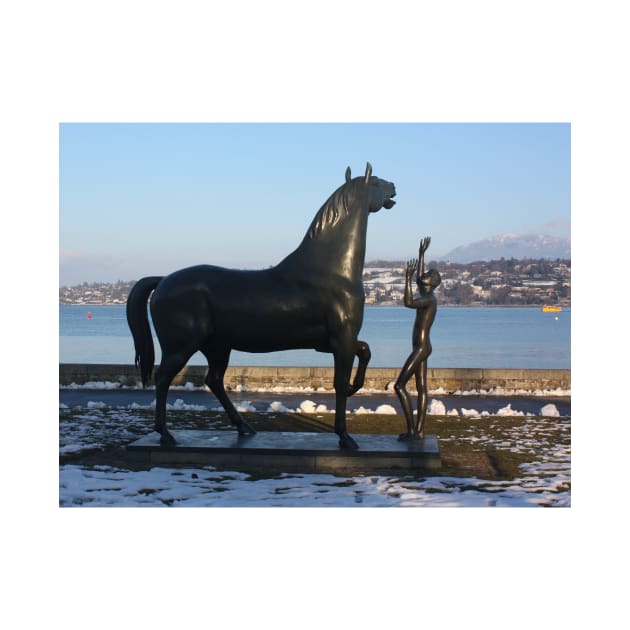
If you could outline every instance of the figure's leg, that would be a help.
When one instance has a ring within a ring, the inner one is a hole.
[[[154,430],[161,434],[160,441],[160,445],[174,445],[176,441],[166,427],[166,406],[168,390],[173,379],[180,370],[182,370],[194,352],[194,350],[165,353],[163,349],[163,354],[161,362],[156,372],[156,405]]]
[[[229,361],[230,349],[222,349],[224,350],[203,351],[208,361],[208,372],[206,376],[205,381],[208,386],[224,408],[232,424],[237,428],[239,435],[255,434],[256,432],[242,417],[236,409],[227,395],[224,385],[224,377]]]
[[[415,430],[420,438],[424,438],[425,428],[426,414],[428,402],[427,364],[426,359],[423,359],[420,364],[416,372],[416,383],[418,394],[418,406],[416,424]]]
[[[407,383],[416,372],[420,360],[421,352],[420,348],[416,348],[407,359],[399,375],[394,387],[396,393],[398,397],[404,413],[408,429],[407,433],[401,434],[399,440],[417,439],[418,435],[414,426],[412,404],[411,397],[406,388]]]
[[[363,386],[365,379],[366,369],[371,358],[371,353],[369,345],[366,342],[358,340],[357,343],[356,351],[355,353],[359,361],[354,381],[348,392],[348,397],[353,395]]]

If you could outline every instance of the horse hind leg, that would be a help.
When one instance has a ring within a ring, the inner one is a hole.
[[[365,380],[366,370],[371,357],[371,351],[369,346],[366,342],[359,340],[357,343],[355,354],[359,360],[356,374],[355,375],[354,381],[348,390],[348,395],[349,397],[353,395],[363,387]]]
[[[175,445],[176,441],[166,426],[166,405],[168,392],[171,382],[178,372],[182,370],[194,352],[195,351],[182,351],[167,353],[163,352],[163,356],[159,367],[156,372],[156,405],[154,430],[160,434],[160,445],[167,446]]]
[[[227,395],[224,385],[224,376],[228,365],[230,351],[225,352],[203,352],[208,361],[208,371],[205,380],[205,382],[224,408],[231,422],[237,429],[239,435],[249,435],[257,433],[242,417],[233,404]]]

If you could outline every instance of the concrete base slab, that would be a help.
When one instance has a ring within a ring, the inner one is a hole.
[[[419,441],[411,442],[399,442],[396,435],[374,434],[352,435],[360,449],[356,451],[347,451],[339,449],[338,438],[335,433],[262,432],[249,436],[241,436],[231,431],[207,430],[171,430],[177,444],[173,446],[160,446],[158,433],[152,433],[128,445],[126,449],[149,464],[173,464],[208,465],[220,467],[310,472],[377,472],[441,468],[441,459],[437,436],[430,435]]]

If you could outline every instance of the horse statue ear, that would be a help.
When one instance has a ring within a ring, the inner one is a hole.
[[[365,179],[365,183],[368,184],[369,182],[370,177],[372,173],[372,167],[370,163],[368,161],[366,167]]]
[[[349,166],[348,166],[345,172],[345,178],[346,184],[349,184],[351,180],[351,170]]]

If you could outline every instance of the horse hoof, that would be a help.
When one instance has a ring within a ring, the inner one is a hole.
[[[176,441],[172,435],[167,431],[165,431],[165,432],[161,434],[160,441],[160,445],[163,446],[174,446],[176,443]]]
[[[352,437],[349,434],[345,433],[339,437],[339,445],[340,449],[347,450],[357,450],[359,449],[358,445]]]

